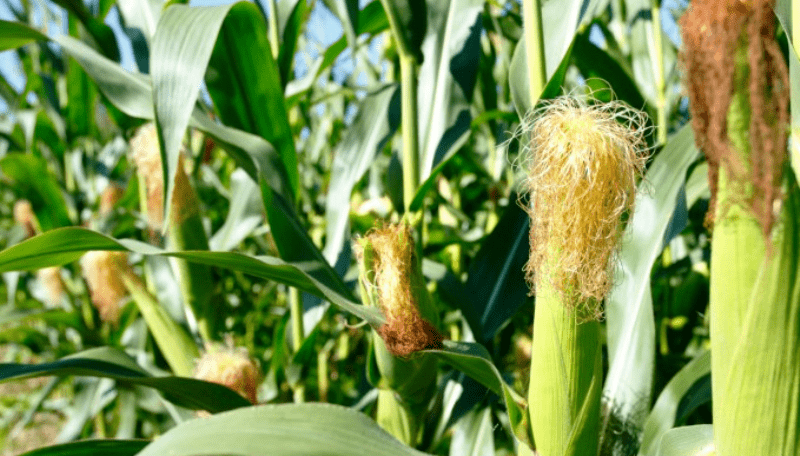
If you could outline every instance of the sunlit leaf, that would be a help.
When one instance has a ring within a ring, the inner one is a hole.
[[[183,407],[204,410],[214,413],[250,405],[248,401],[232,390],[220,385],[190,378],[174,377],[153,377],[136,364],[127,354],[110,347],[100,347],[73,354],[54,362],[38,364],[24,364],[0,363],[0,382],[42,376],[61,376],[70,375],[99,377],[115,379],[121,384],[130,385],[140,385],[154,388],[162,392],[168,400]]]

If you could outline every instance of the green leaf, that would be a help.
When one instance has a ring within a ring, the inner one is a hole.
[[[515,49],[512,58],[509,70],[509,84],[513,103],[520,118],[524,118],[527,113],[534,107],[531,104],[530,89],[528,81],[528,72],[527,59],[524,40],[520,40]],[[565,54],[561,62],[549,79],[548,82],[538,100],[547,100],[561,95],[562,88],[571,59],[572,47],[570,47]]]
[[[99,347],[74,354],[53,362],[29,365],[25,364],[0,363],[0,382],[43,376],[64,376],[69,375],[111,378],[125,385],[138,385],[150,387],[161,391],[168,400],[182,407],[198,410],[206,410],[212,413],[216,413],[250,405],[248,401],[235,392],[221,385],[189,378],[175,377],[153,377],[136,364],[132,358],[117,349],[109,347]]]
[[[263,207],[259,194],[258,187],[248,175],[242,170],[236,170],[231,175],[230,179],[231,183],[228,213],[224,223],[209,241],[210,250],[217,251],[230,251],[250,235],[264,220]]]
[[[289,82],[296,52],[296,46],[304,25],[310,12],[308,3],[304,1],[293,0],[295,3],[282,28],[282,40],[277,61],[279,70],[281,85],[282,92]],[[286,2],[279,2],[282,4],[278,6],[280,12],[281,7],[287,7]]]
[[[208,134],[260,185],[263,199],[273,234],[283,258],[289,261],[318,261],[324,265],[312,273],[327,286],[352,300],[352,295],[309,237],[289,200],[292,192],[288,187],[280,157],[268,142],[255,135],[217,123],[196,109],[189,123]],[[82,43],[69,37],[62,37],[57,40],[69,54],[76,58],[85,70],[95,81],[103,93],[121,110],[130,116],[148,119],[153,119],[153,108],[151,103],[153,92],[148,78],[143,75],[130,73],[96,53]]]
[[[67,63],[67,101],[65,118],[67,126],[69,141],[74,141],[77,137],[88,136],[97,132],[93,116],[87,116],[86,112],[90,112],[96,107],[97,91],[95,85],[91,83],[86,73],[75,60],[69,59]],[[69,31],[71,36],[79,37],[79,27],[75,20],[69,20]]]
[[[418,62],[423,59],[420,47],[427,33],[427,10],[425,0],[380,0],[392,30],[392,34],[401,53],[414,57]]]
[[[692,360],[677,373],[668,383],[658,398],[644,425],[644,432],[639,454],[643,456],[656,456],[659,447],[659,443],[664,435],[675,426],[678,415],[679,408],[683,398],[703,379],[710,377],[711,361],[710,351],[706,351]]]
[[[372,420],[362,413],[344,407],[328,404],[283,404],[252,407],[185,422],[168,431],[140,452],[138,456],[149,456],[169,454],[175,456],[233,454],[244,456],[260,456],[266,454],[278,456],[313,455],[415,456],[424,454],[402,444],[383,430]]]
[[[357,36],[356,31],[358,26],[359,6],[358,0],[324,0],[325,5],[336,15],[340,22],[344,31],[344,35],[352,49],[355,49],[357,42]]]
[[[46,161],[41,157],[28,154],[15,154],[7,155],[0,160],[0,170],[3,176],[11,180],[19,196],[30,201],[41,229],[45,231],[60,227],[72,225],[67,210],[66,203],[59,186],[49,170]]]
[[[796,45],[793,44],[792,26],[791,17],[791,9],[794,3],[790,0],[777,0],[775,3],[774,10],[776,15],[788,38],[790,46],[796,49]]]
[[[468,141],[470,137],[472,124],[470,116],[466,110],[462,110],[455,119],[454,124],[443,134],[434,158],[437,164],[430,172],[428,176],[418,188],[410,206],[410,211],[414,212],[420,210],[427,194],[437,181],[439,175],[445,167],[453,158],[456,154]]]
[[[576,34],[584,24],[591,20],[597,12],[601,11],[609,0],[567,0],[543,2],[541,13],[545,51],[545,64],[548,83],[538,100],[544,100],[560,95],[563,81],[563,75],[555,76],[562,72],[566,73],[573,48]],[[521,118],[532,108],[531,103],[530,89],[528,85],[528,66],[524,40],[520,40],[514,51],[509,72],[509,81],[513,103]],[[558,79],[558,83],[554,84],[554,77]]]
[[[517,439],[533,448],[533,438],[530,434],[528,420],[528,412],[525,405],[525,400],[504,381],[501,374],[493,363],[489,354],[482,345],[474,343],[444,341],[444,348],[440,350],[426,350],[425,352],[435,353],[444,361],[486,387],[503,398],[505,403],[512,429]]]
[[[709,424],[697,425],[681,427],[673,429],[664,434],[659,446],[659,450],[656,456],[713,456],[715,453],[715,447],[713,437],[713,426]]]
[[[636,196],[635,209],[623,240],[620,255],[621,268],[614,286],[606,300],[607,334],[609,369],[605,382],[603,397],[610,406],[605,408],[604,414],[614,411],[624,416],[645,418],[649,402],[655,365],[655,327],[650,279],[653,263],[664,247],[663,239],[672,214],[675,210],[678,193],[684,185],[688,168],[696,160],[698,153],[690,126],[686,125],[670,139],[652,163]],[[607,424],[607,415],[600,421]]]
[[[669,45],[670,41],[664,33],[662,27],[657,27],[661,35],[661,41],[666,44],[659,50],[655,51],[654,40],[654,30],[651,9],[653,2],[649,0],[627,0],[626,5],[626,25],[629,29],[630,56],[634,79],[639,90],[651,106],[657,106],[659,96],[655,81],[656,59],[653,52],[659,52],[663,61],[664,78],[665,78],[676,64],[677,51],[673,46]]]
[[[308,91],[318,79],[321,73],[332,65],[336,59],[347,47],[346,37],[342,37],[328,48],[316,61],[305,76],[298,80],[290,81],[286,87],[287,106],[292,106],[296,104],[302,94]],[[357,34],[367,34],[373,36],[387,29],[389,25],[386,15],[379,0],[374,0],[359,12]]]
[[[282,160],[284,171],[292,195],[296,195],[298,184],[297,160],[292,134],[289,126],[278,66],[272,56],[265,23],[257,7],[251,3],[240,3],[230,10],[222,9],[217,14],[227,14],[216,41],[207,72],[199,66],[195,71],[206,74],[205,80],[210,94],[224,124],[261,136],[275,147]],[[187,55],[172,55],[173,59],[191,61],[197,57],[188,52]],[[191,20],[188,12],[174,20]],[[196,11],[198,8],[176,7]],[[179,29],[177,25],[172,34],[177,34]],[[193,36],[187,28],[184,33]]]
[[[128,72],[119,65],[101,55],[80,41],[68,36],[61,36],[54,39],[70,56],[77,60],[86,73],[94,80],[100,90],[111,102],[115,106],[124,113],[132,117],[144,119],[154,119],[152,89],[149,76]]]
[[[631,75],[614,59],[610,55],[590,41],[588,30],[577,35],[571,54],[574,62],[586,81],[588,88],[593,91],[595,95],[603,101],[611,101],[612,98],[623,101],[635,108],[642,109],[646,108],[646,103]],[[614,93],[605,90],[610,87]]]
[[[50,39],[46,35],[22,23],[0,20],[0,52],[18,48],[34,41],[42,41]]]
[[[528,233],[529,229],[529,216],[515,202],[515,195],[508,198],[510,203],[491,234],[485,239],[470,265],[466,287],[466,295],[470,298],[460,307],[478,343],[486,343],[491,341],[497,332],[517,311],[527,300],[528,291],[523,270],[529,255]]]
[[[458,421],[454,427],[452,441],[451,439],[449,454],[463,456],[479,456],[493,454],[495,453],[495,446],[493,434],[494,428],[491,415],[492,410],[491,407],[483,407],[470,412]]]
[[[123,440],[121,439],[90,439],[45,447],[24,453],[19,456],[91,456],[99,454],[106,456],[133,456],[143,449],[150,441],[142,439]]]
[[[179,376],[190,377],[194,369],[194,360],[200,356],[196,345],[184,328],[177,324],[170,316],[167,311],[147,290],[143,282],[133,275],[123,274],[122,278],[133,300],[144,318],[151,333],[173,372]]]
[[[170,218],[171,204],[181,144],[193,110],[199,95],[199,90],[223,21],[234,5],[203,8],[192,8],[182,5],[172,5],[165,10],[159,20],[153,40],[150,58],[150,71],[152,78],[154,111],[161,148],[162,164],[164,175],[164,211],[165,229]]]
[[[73,312],[57,309],[34,309],[24,310],[9,306],[5,306],[0,309],[0,327],[5,327],[8,323],[21,324],[33,320],[39,320],[43,321],[48,325],[78,328],[81,324],[78,316]]]
[[[327,300],[358,317],[366,320],[375,327],[379,326],[384,322],[384,318],[376,309],[363,306],[356,303],[340,290],[333,289],[314,277],[320,272],[330,268],[328,264],[319,262],[287,263],[280,259],[266,256],[256,257],[238,253],[226,252],[193,251],[169,252],[136,240],[116,240],[97,232],[77,227],[68,227],[47,232],[27,240],[0,252],[0,272],[20,270],[29,270],[65,264],[76,260],[88,250],[127,250],[144,255],[161,255],[182,258],[192,262],[230,269],[289,285]]]
[[[126,250],[122,245],[107,237],[98,233],[81,228],[63,228],[46,232],[4,250],[0,252],[0,272],[27,270],[34,270],[46,267],[66,264],[77,260],[86,252],[92,250]]]
[[[57,4],[61,6],[76,17],[83,25],[95,41],[97,45],[105,56],[114,61],[120,61],[120,54],[115,35],[110,27],[101,20],[94,17],[81,0],[52,0]]]
[[[171,7],[162,15],[154,40],[151,62],[156,116],[159,128],[165,167],[165,176],[174,176],[181,139],[189,122],[192,106],[197,99],[198,88],[211,56],[211,50],[222,27],[222,42],[241,53],[238,64],[263,60],[264,56],[257,49],[270,53],[266,39],[252,52],[248,43],[233,39],[240,34],[251,35],[267,34],[258,10],[253,4],[241,2],[234,5],[206,8],[193,8],[177,5]],[[235,73],[237,79],[247,73],[250,82],[241,86],[240,96],[228,98],[247,99],[251,96],[262,96],[264,91],[268,91],[269,98],[252,101],[247,110],[250,121],[259,117],[272,121],[263,128],[269,128],[268,139],[275,141],[282,161],[284,170],[271,161],[273,173],[265,174],[264,180],[269,186],[262,185],[262,196],[273,236],[282,258],[289,261],[318,261],[327,266],[314,272],[318,278],[346,295],[350,294],[334,270],[326,263],[322,254],[309,237],[293,208],[297,181],[293,141],[280,94],[276,68],[274,63],[263,68],[264,73],[257,67],[244,67]],[[263,110],[262,103],[267,101],[271,116],[256,112],[256,106]],[[242,90],[260,81],[267,82],[251,93]],[[278,176],[288,176],[279,187],[274,182]],[[215,60],[222,57],[219,52],[235,52],[225,47],[220,49]],[[167,202],[172,192],[171,185],[164,194]],[[225,16],[231,19],[224,26],[221,21]],[[243,32],[237,27],[246,27],[250,32]]]
[[[481,15],[484,3],[480,0],[451,0],[428,3],[428,31],[422,47],[424,60],[419,70],[417,101],[420,145],[420,178],[424,180],[429,177],[433,168],[455,146],[460,145],[458,139],[470,132],[470,105],[477,78],[477,62],[480,56],[480,37],[482,30]]]
[[[329,262],[335,262],[346,241],[347,226],[350,210],[350,201],[353,187],[361,179],[380,151],[388,137],[396,130],[397,125],[390,122],[390,107],[393,103],[399,107],[399,91],[396,84],[383,86],[368,95],[361,101],[358,113],[339,144],[336,148],[331,170],[326,209],[326,241],[325,254]]]
[[[155,32],[161,11],[161,2],[158,0],[130,0],[116,3],[123,19],[125,27],[134,28],[138,28],[141,32],[145,41],[149,43]]]

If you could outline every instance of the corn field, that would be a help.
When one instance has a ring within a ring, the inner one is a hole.
[[[320,455],[719,456],[800,454],[800,224],[799,151],[800,65],[793,25],[800,27],[800,2],[787,0],[317,0],[204,1],[202,7],[181,0],[5,0],[0,30],[0,294],[0,447],[1,455]]]

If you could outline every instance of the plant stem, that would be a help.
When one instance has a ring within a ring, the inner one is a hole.
[[[297,353],[302,345],[304,339],[303,308],[301,297],[298,289],[291,287],[289,291],[288,299],[290,308],[290,315],[292,334],[293,353]],[[304,386],[302,378],[294,388],[294,402],[301,403],[305,401]]]
[[[293,350],[296,354],[303,342],[304,338],[303,313],[303,308],[299,290],[293,287],[289,288],[289,300],[291,320]]]
[[[401,100],[402,122],[403,154],[403,185],[404,209],[408,213],[420,182],[419,161],[418,126],[416,98],[417,100],[417,64],[413,56],[406,54],[400,54],[401,82]]]
[[[278,58],[280,50],[279,35],[277,17],[277,4],[276,0],[270,0],[270,12],[268,16],[269,28],[269,40],[272,54],[274,59]]]
[[[522,4],[523,10],[524,35],[528,68],[529,83],[531,100],[531,106],[535,106],[547,82],[547,74],[544,43],[540,0],[523,0]]]
[[[653,56],[653,71],[654,75],[657,101],[657,140],[659,144],[665,144],[667,139],[667,129],[668,125],[667,110],[667,103],[665,89],[664,62],[662,38],[662,30],[660,16],[660,0],[651,0],[652,34],[653,34],[652,41],[651,56]]]

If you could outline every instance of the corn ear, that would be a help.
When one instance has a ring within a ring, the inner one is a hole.
[[[438,323],[438,316],[422,275],[410,229],[405,223],[377,228],[356,243],[359,257],[359,280],[361,295],[365,305],[380,308],[386,317],[386,323],[373,332],[373,347],[376,364],[380,373],[377,422],[390,433],[408,445],[415,446],[421,437],[421,424],[436,387],[436,359],[429,355],[412,353],[409,347],[414,351],[424,348],[434,348],[441,343],[441,336],[432,333]],[[405,336],[410,336],[410,341],[404,340]]]
[[[793,173],[786,167],[788,190],[781,216],[771,238],[765,240],[759,222],[749,209],[743,206],[741,193],[754,190],[746,183],[733,182],[724,168],[720,168],[712,252],[710,313],[711,319],[713,412],[716,454],[722,456],[748,454],[797,454],[800,449],[800,425],[798,421],[800,398],[800,282],[797,275],[800,270],[800,249],[798,219],[800,208],[798,189]],[[728,114],[728,129],[732,147],[744,158],[752,152],[747,135],[751,109],[748,102],[746,55],[740,46],[737,55],[737,89],[732,98]]]
[[[531,373],[528,399],[532,431],[536,440],[537,450],[542,456],[579,455],[596,456],[599,439],[600,400],[602,391],[602,377],[600,323],[595,320],[578,323],[574,312],[562,303],[558,292],[547,285],[537,286],[537,294],[531,358]]]
[[[141,128],[131,140],[132,157],[138,169],[142,210],[146,215],[150,227],[155,230],[161,230],[163,222],[163,171],[155,124],[147,124]],[[209,250],[208,240],[202,222],[197,194],[191,185],[183,166],[183,159],[181,156],[175,178],[170,221],[167,228],[167,235],[170,249],[179,251],[184,250]],[[173,259],[177,270],[181,293],[185,303],[193,312],[197,320],[200,334],[205,341],[215,339],[217,316],[211,304],[213,285],[210,268],[205,265],[190,263],[182,259]]]
[[[791,189],[773,238],[772,254],[759,261],[748,255],[742,239],[737,239],[732,247],[739,250],[740,256],[734,261],[749,274],[755,262],[759,267],[748,293],[743,284],[733,283],[734,278],[721,276],[733,268],[727,263],[712,263],[712,321],[718,320],[712,328],[712,385],[714,404],[714,428],[717,455],[768,454],[798,454],[800,450],[800,425],[798,421],[800,398],[800,279],[800,225],[800,197],[795,179],[792,174],[789,179]],[[719,291],[726,286],[739,290],[740,303],[721,301],[727,296]],[[715,232],[714,251],[726,249],[723,245]],[[743,231],[750,232],[749,222]]]

